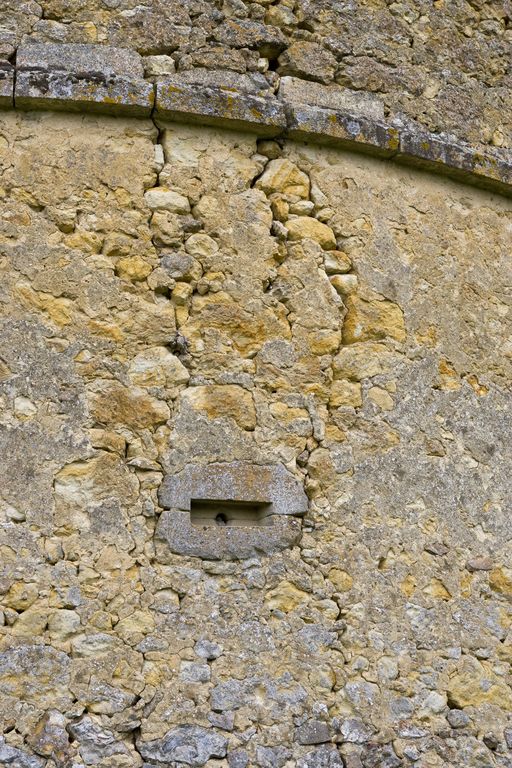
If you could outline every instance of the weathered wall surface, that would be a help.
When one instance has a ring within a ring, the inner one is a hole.
[[[176,766],[312,768],[510,766],[512,691],[510,685],[512,572],[510,568],[510,241],[512,206],[508,200],[415,171],[338,150],[258,140],[247,134],[162,123],[159,135],[151,120],[9,112],[0,114],[1,224],[0,438],[3,472],[0,500],[0,763],[30,768]],[[159,488],[166,473],[220,461],[285,466],[306,488],[310,503],[298,544],[264,558],[208,560],[173,554],[159,534]]]
[[[291,75],[323,83],[334,83],[380,96],[391,115],[413,120],[433,132],[447,132],[472,143],[511,148],[512,114],[510,61],[512,52],[511,3],[490,0],[416,1],[362,0],[346,3],[329,0],[259,0],[251,3],[240,0],[190,0],[186,3],[169,0],[149,0],[141,4],[134,0],[4,0],[0,9],[0,58],[11,57],[22,42],[72,42],[108,44],[134,48],[145,56],[160,55],[172,57],[166,62],[148,63],[149,72],[157,67],[182,71],[195,67],[231,70],[238,73],[268,70],[269,81],[275,85],[280,75]]]

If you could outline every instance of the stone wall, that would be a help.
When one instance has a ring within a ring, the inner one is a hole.
[[[512,201],[417,170],[348,151],[240,132],[147,119],[10,110],[0,113],[1,232],[0,445],[4,471],[0,496],[0,764],[24,768],[209,766],[213,768],[442,768],[512,766],[510,505],[510,244]],[[289,540],[239,533],[250,552],[224,546],[232,528],[208,527],[218,544],[204,557],[181,551],[171,525],[188,514],[186,498],[231,473],[244,478],[248,498],[286,488],[299,502],[272,510],[296,526]],[[26,34],[96,35],[120,18],[137,48],[153,54],[133,11],[111,1],[93,13],[87,3],[46,3],[44,20],[30,1],[9,12]],[[288,11],[308,33],[306,5]],[[279,4],[263,9],[269,19],[287,11]],[[231,14],[242,14],[243,4],[230,3]],[[302,486],[308,495],[307,511],[299,499]]]
[[[511,0],[450,0],[421,1],[359,0],[338,3],[331,0],[186,0],[66,0],[3,0],[0,9],[0,58],[13,58],[19,45],[32,42],[108,44],[135,49],[145,57],[148,70],[186,71],[196,67],[227,70],[236,73],[263,72],[274,88],[282,74],[327,84],[337,83],[354,90],[379,95],[389,116],[436,133],[444,132],[476,145],[482,144],[504,149],[512,147],[512,114],[510,61],[512,52]]]

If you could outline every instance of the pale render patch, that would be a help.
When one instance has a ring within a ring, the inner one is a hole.
[[[510,201],[414,171],[330,148],[266,141],[238,132],[169,124],[133,119],[6,112],[0,115],[1,218],[0,451],[4,461],[0,506],[0,696],[0,762],[32,768],[177,766],[347,768],[507,765],[511,705],[510,438]],[[204,468],[225,463],[280,468],[308,493],[307,514],[285,516],[279,547],[262,526],[254,537],[223,537],[225,558],[216,555],[207,529],[193,529],[189,509],[161,507],[158,492],[190,465]],[[281,65],[303,69],[309,62],[296,56]],[[51,2],[45,28],[59,4]]]

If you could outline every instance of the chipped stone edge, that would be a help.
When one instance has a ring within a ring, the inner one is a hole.
[[[512,161],[436,135],[409,127],[398,127],[388,122],[363,114],[293,102],[283,94],[258,95],[241,90],[234,90],[232,84],[226,87],[179,82],[179,76],[160,78],[154,84],[146,80],[117,75],[107,84],[101,84],[79,72],[54,72],[46,79],[45,88],[37,89],[38,73],[12,67],[8,62],[0,62],[0,109],[40,110],[103,113],[111,115],[142,117],[213,126],[251,132],[261,136],[287,138],[340,147],[352,151],[389,159],[400,164],[427,170],[467,184],[512,197]]]

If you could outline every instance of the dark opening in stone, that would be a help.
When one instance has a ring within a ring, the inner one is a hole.
[[[255,502],[228,500],[191,499],[191,521],[194,526],[235,526],[240,527],[272,525],[271,512],[272,504],[265,502]]]

